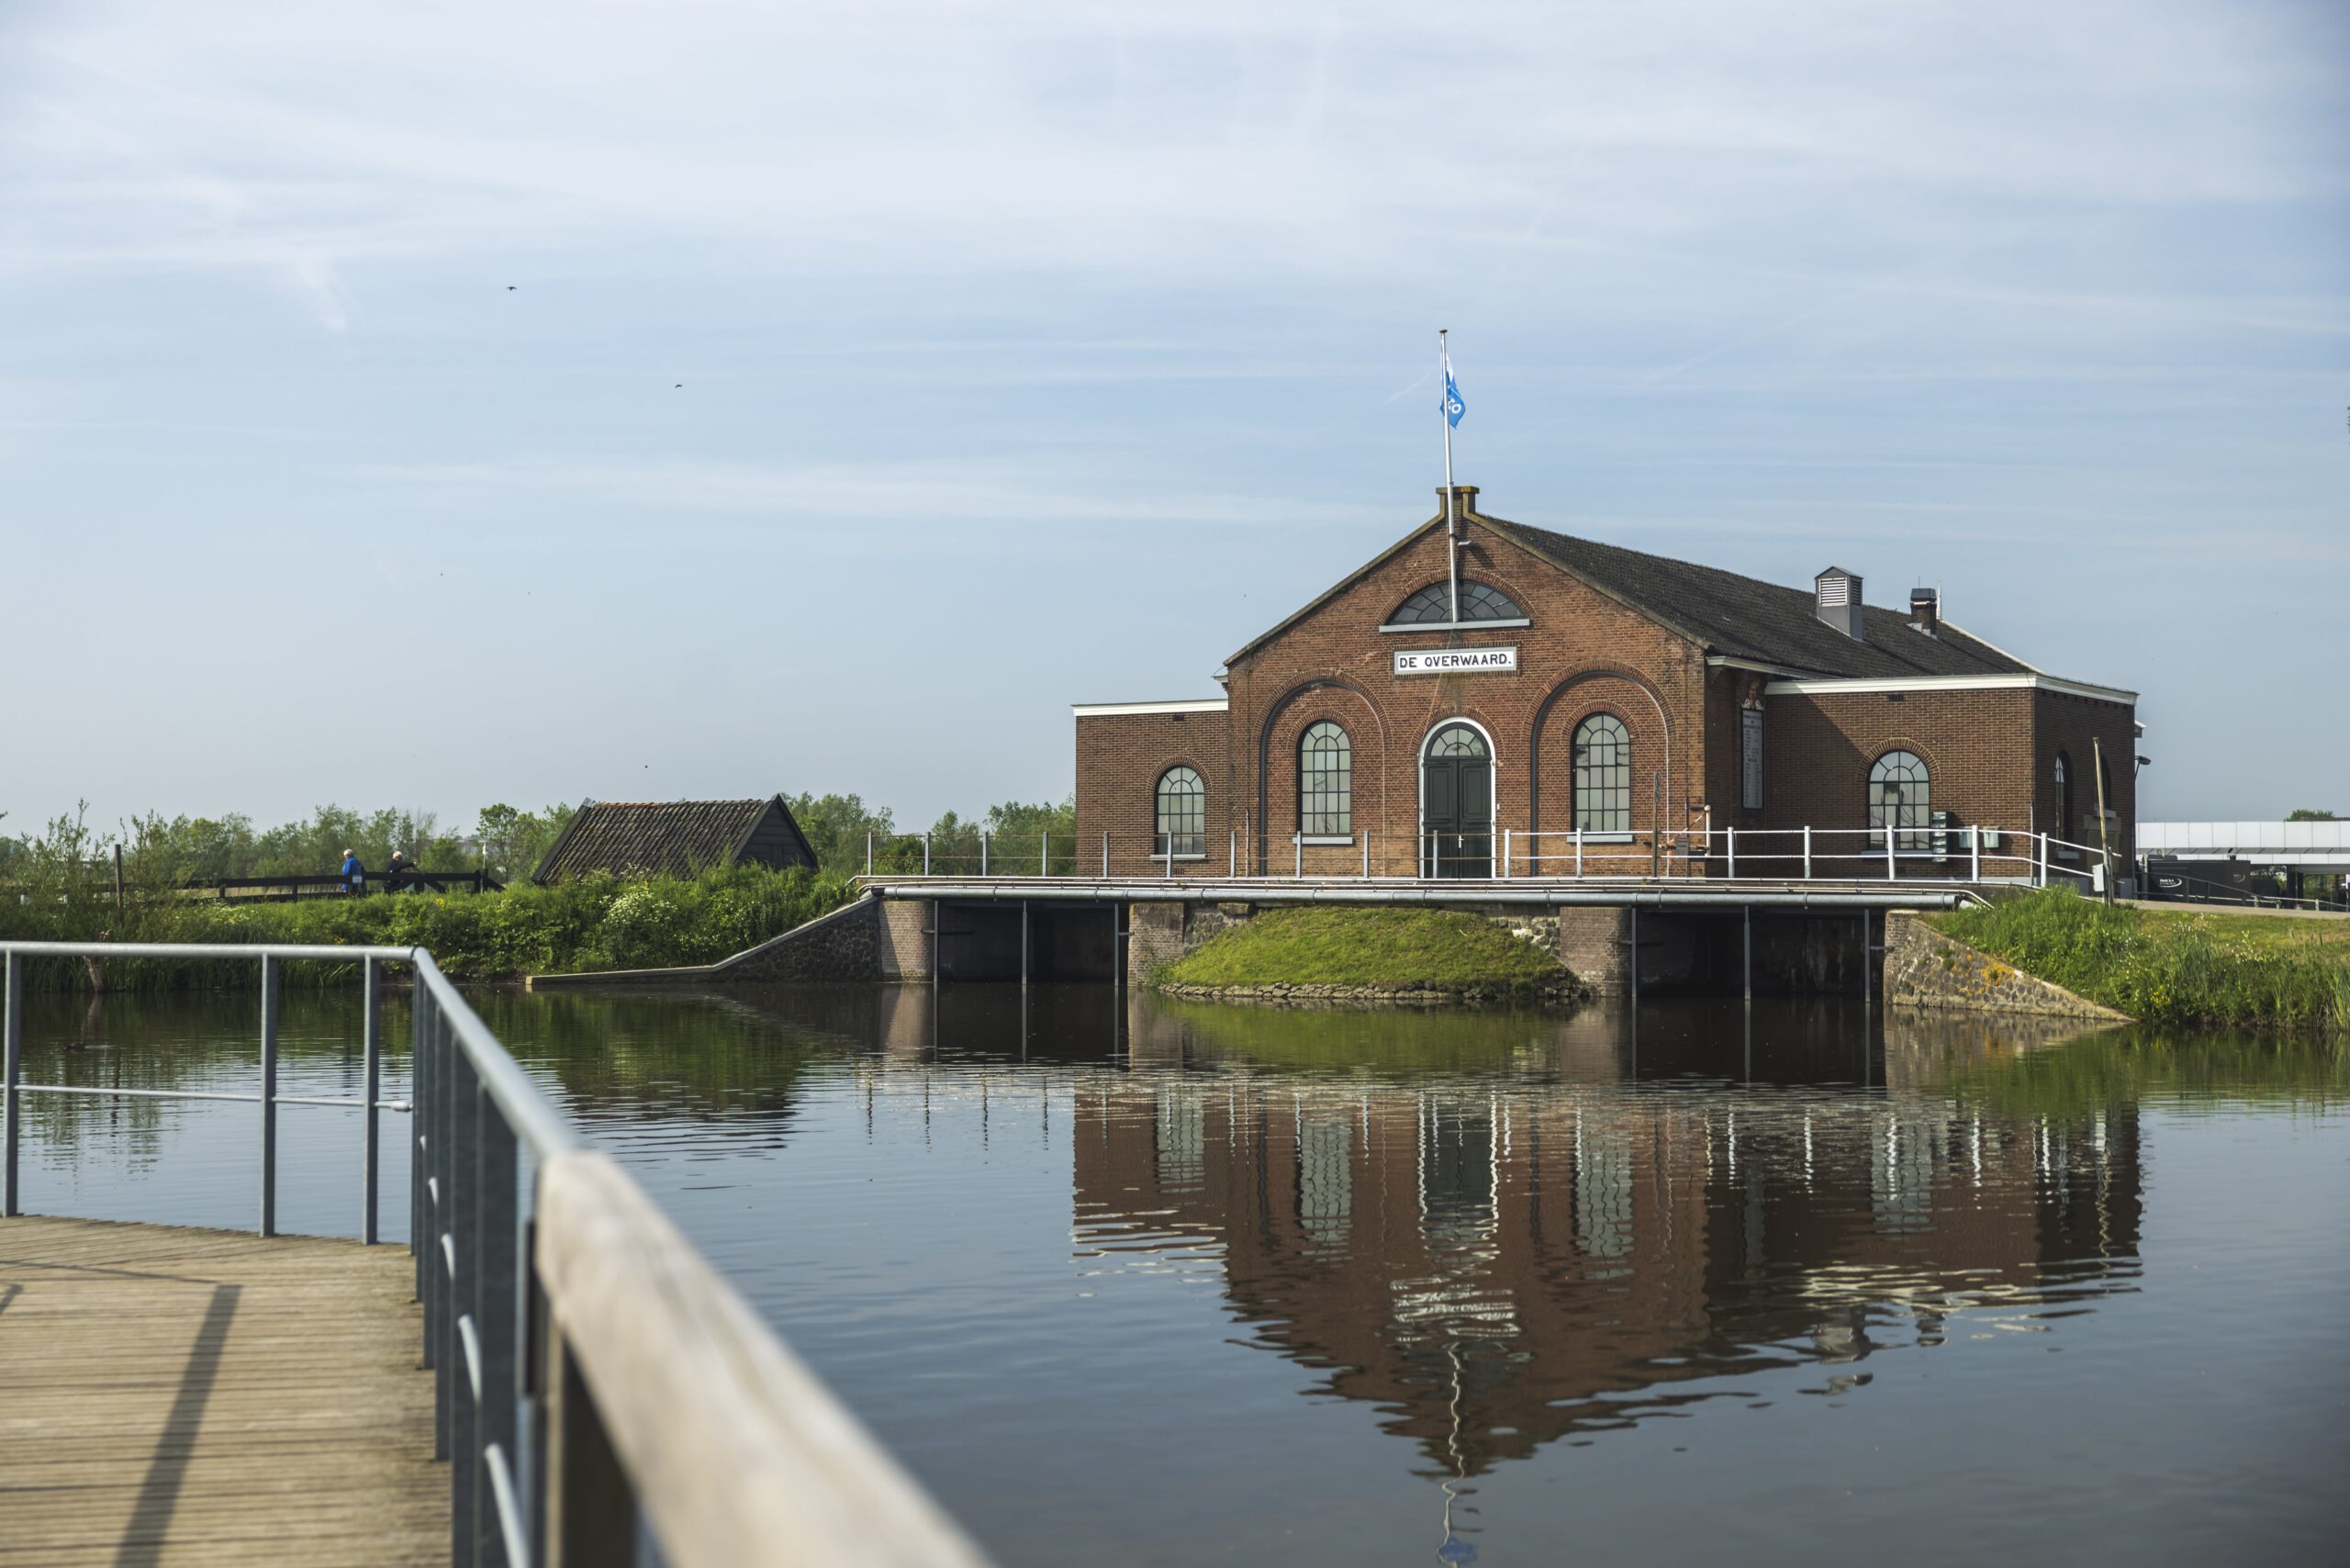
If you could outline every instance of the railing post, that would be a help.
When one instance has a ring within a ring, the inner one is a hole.
[[[1302,880],[1303,875],[1303,834],[1302,830],[1293,839],[1294,861],[1293,878]]]
[[[529,1568],[528,1563],[508,1563],[497,1502],[487,1464],[487,1452],[494,1445],[504,1458],[509,1476],[516,1471],[518,1385],[517,1303],[518,1222],[516,1139],[502,1113],[485,1088],[474,1095],[476,1155],[472,1206],[475,1214],[473,1269],[476,1328],[479,1355],[473,1530],[475,1562],[504,1568]]]
[[[875,835],[869,830],[866,835],[866,854],[865,862],[866,875],[873,875],[875,860]]]
[[[1805,880],[1812,879],[1813,872],[1812,842],[1812,829],[1807,823],[1802,829],[1802,876]]]
[[[11,1217],[20,1215],[19,1164],[22,1011],[22,958],[13,950],[5,957],[5,979],[0,979],[0,1214]]]
[[[1978,827],[1970,826],[1968,830],[1970,851],[1970,880],[1978,884],[1982,881],[1981,842],[1982,830]]]
[[[2048,847],[2048,836],[2043,831],[2034,835],[2037,853],[2037,885],[2043,887],[2047,886],[2049,863]]]
[[[1106,830],[1102,834],[1102,876],[1105,880],[1110,875],[1110,834]]]
[[[1040,877],[1049,877],[1049,832],[1040,834],[1040,865],[1039,873]]]
[[[1505,826],[1503,836],[1503,851],[1500,868],[1501,879],[1509,879],[1511,868],[1513,830]]]
[[[1725,827],[1726,844],[1727,875],[1729,879],[1736,879],[1737,874],[1735,826]]]
[[[425,1305],[424,1366],[432,1367],[434,1353],[431,1308],[430,1246],[433,1233],[426,1182],[430,1160],[431,1055],[427,1045],[429,1023],[438,1004],[421,982],[412,991],[411,1008],[409,1098],[411,1103],[409,1147],[409,1245],[415,1267],[415,1299]]]
[[[1580,824],[1574,830],[1573,837],[1574,845],[1574,875],[1579,879],[1584,876],[1583,831]]]
[[[362,1093],[363,1193],[362,1243],[374,1246],[378,1240],[379,1119],[377,1106],[380,1092],[381,970],[377,960],[373,956],[363,960],[363,1058]]]
[[[454,1148],[452,1028],[446,1017],[436,1005],[430,1045],[433,1063],[428,1181],[430,1262],[431,1296],[428,1310],[433,1336],[428,1360],[435,1368],[435,1459],[449,1460],[453,1448],[455,1381],[464,1367],[454,1324],[456,1310],[454,1257],[449,1241],[453,1226]]]
[[[1897,879],[1895,860],[1896,844],[1898,829],[1893,823],[1888,823],[1886,828],[1886,858],[1887,879],[1892,881]]]
[[[1228,830],[1228,876],[1237,878],[1237,830]]]
[[[442,1381],[448,1392],[448,1452],[452,1495],[451,1568],[473,1568],[481,1446],[482,1394],[488,1388],[484,1361],[478,1170],[481,1092],[473,1062],[444,1033],[445,1104],[449,1139],[442,1197],[449,1226],[445,1235],[451,1273],[447,1323],[450,1328]]]
[[[979,874],[983,877],[988,876],[990,859],[989,855],[989,834],[983,829],[979,834]]]
[[[276,1235],[276,1128],[275,1111],[280,984],[279,959],[265,954],[261,960],[261,1081],[260,1090],[261,1132],[260,1149],[262,1165],[258,1234],[266,1238]]]
[[[634,1495],[600,1415],[571,1354],[559,1324],[551,1324],[547,1336],[545,1381],[547,1439],[542,1487],[547,1523],[543,1550],[543,1568],[634,1568],[639,1530]]]
[[[1361,852],[1361,878],[1368,881],[1371,873],[1370,868],[1371,859],[1369,833],[1365,832],[1362,836]]]
[[[931,834],[926,832],[923,834],[923,874],[926,877],[931,874]]]

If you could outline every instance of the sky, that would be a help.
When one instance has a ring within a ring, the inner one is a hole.
[[[1224,656],[1433,513],[1441,476],[1435,331],[1449,327],[1464,399],[1456,471],[1494,514],[1801,586],[1831,562],[1864,576],[1874,603],[1938,584],[1948,618],[2056,675],[2141,691],[2146,819],[2276,817],[2297,805],[2350,809],[2350,7],[2248,1],[1529,5],[547,3],[14,4],[0,28],[0,834],[73,810],[290,819],[321,803],[427,810],[464,825],[481,804],[856,791],[909,823],[1071,790],[1074,702],[1210,696]]]

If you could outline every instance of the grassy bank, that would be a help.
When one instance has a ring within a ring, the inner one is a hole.
[[[1161,988],[1197,987],[1230,990],[1288,986],[1325,986],[1371,991],[1427,991],[1527,995],[1573,985],[1572,978],[1552,956],[1479,915],[1426,909],[1330,907],[1271,910],[1210,940],[1193,953],[1155,973],[1152,982]]]
[[[118,915],[110,900],[0,902],[0,936],[21,939],[422,946],[452,978],[489,981],[525,974],[700,964],[724,958],[837,907],[849,894],[847,879],[798,868],[778,872],[750,866],[684,879],[588,879],[544,889],[526,884],[482,895],[408,893],[268,903],[218,902],[155,892],[131,898]],[[145,989],[206,983],[210,978],[200,967],[113,959],[106,969],[107,989]],[[27,983],[44,988],[86,987],[88,980],[78,961],[33,965]],[[288,984],[332,983],[355,973],[304,964],[287,969]]]
[[[2035,975],[2147,1022],[2350,1031],[2350,921],[2301,920],[2255,914],[2222,914],[2107,907],[2060,887],[1993,905],[1929,917],[1933,926]]]

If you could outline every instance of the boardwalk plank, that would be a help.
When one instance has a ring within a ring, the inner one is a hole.
[[[211,1564],[422,1565],[447,1562],[449,1470],[431,1460],[432,1379],[419,1368],[420,1311],[409,1300],[413,1267],[405,1250],[314,1238],[28,1216],[0,1222],[0,1438],[11,1458],[0,1473],[0,1564]]]

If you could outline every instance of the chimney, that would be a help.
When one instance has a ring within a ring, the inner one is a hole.
[[[1452,487],[1451,493],[1455,498],[1449,513],[1447,507],[1447,490],[1445,487],[1438,486],[1436,492],[1438,501],[1438,517],[1450,519],[1456,527],[1474,511],[1479,486],[1462,484]]]
[[[1929,635],[1937,635],[1940,620],[1940,595],[1938,588],[1914,588],[1909,595],[1909,619],[1915,628]]]
[[[1863,579],[1833,566],[1816,577],[1815,613],[1819,620],[1854,641],[1865,641],[1863,622]]]

